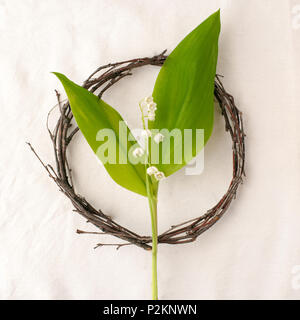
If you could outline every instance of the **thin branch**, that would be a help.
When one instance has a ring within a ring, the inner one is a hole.
[[[122,244],[114,243],[99,243],[93,248],[96,249],[100,247],[109,246],[116,246],[116,250],[118,250],[122,247],[124,246],[133,245],[133,243],[126,243]]]

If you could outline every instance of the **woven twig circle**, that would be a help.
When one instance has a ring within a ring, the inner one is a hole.
[[[60,100],[60,95],[56,91],[60,112],[60,116],[53,131],[47,126],[53,145],[55,159],[56,161],[56,171],[50,164],[44,164],[30,144],[29,145],[44,167],[63,193],[69,198],[75,208],[74,211],[85,217],[88,221],[100,229],[101,233],[109,234],[125,241],[127,243],[113,244],[104,244],[100,243],[96,247],[107,245],[114,245],[118,248],[125,245],[135,245],[147,250],[151,250],[151,236],[142,236],[122,226],[114,221],[101,210],[95,208],[82,196],[76,193],[72,178],[71,170],[69,166],[66,151],[74,135],[79,131],[78,126],[70,130],[73,115],[68,102],[62,103]],[[233,176],[227,191],[217,204],[210,209],[204,214],[198,217],[172,227],[158,236],[158,243],[175,244],[180,244],[194,241],[198,236],[207,230],[217,222],[228,209],[235,196],[244,175],[245,151],[244,137],[245,137],[242,118],[242,114],[235,105],[233,96],[226,92],[219,76],[216,76],[214,93],[221,109],[225,124],[225,129],[230,135],[232,140],[233,160]],[[121,79],[132,74],[132,70],[141,66],[150,65],[162,66],[167,57],[164,52],[151,58],[140,58],[106,65],[99,68],[84,82],[83,87],[92,92],[100,89],[99,98],[104,92]],[[93,233],[97,234],[97,232],[85,232],[77,229],[77,233]]]

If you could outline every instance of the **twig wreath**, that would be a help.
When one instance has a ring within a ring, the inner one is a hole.
[[[72,203],[75,211],[85,218],[90,223],[99,228],[101,232],[88,232],[77,229],[78,234],[108,234],[125,241],[125,243],[98,243],[95,248],[102,246],[114,246],[118,249],[123,246],[134,245],[144,249],[153,251],[154,237],[140,235],[126,227],[120,225],[100,209],[97,209],[87,201],[85,196],[79,195],[76,190],[66,152],[74,136],[80,129],[72,121],[74,117],[72,110],[72,101],[61,102],[60,94],[56,91],[60,115],[53,131],[49,128],[48,119],[53,107],[49,113],[47,119],[47,127],[53,146],[56,168],[55,170],[50,164],[45,164],[38,155],[32,146],[28,143],[31,149],[59,188]],[[237,189],[243,180],[245,159],[245,153],[244,132],[242,114],[235,105],[233,96],[227,93],[221,81],[220,75],[215,75],[213,91],[225,121],[225,129],[230,135],[232,141],[233,175],[226,193],[213,207],[198,217],[172,226],[164,232],[156,236],[156,244],[181,244],[195,241],[197,237],[215,224],[228,209],[232,201],[236,196]],[[122,79],[132,74],[133,70],[146,65],[163,66],[167,58],[166,50],[150,58],[139,58],[105,65],[97,68],[81,86],[93,94],[98,90],[97,98],[101,101],[104,92]],[[153,267],[153,299],[157,299],[156,266],[156,255]],[[156,167],[146,167],[149,176],[149,168]],[[154,103],[151,98],[150,103]]]

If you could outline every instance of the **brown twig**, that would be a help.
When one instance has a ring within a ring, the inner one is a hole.
[[[49,114],[47,118],[47,126],[53,146],[56,164],[56,171],[49,165],[44,164],[30,143],[28,144],[35,155],[62,192],[69,198],[75,209],[74,211],[80,214],[96,227],[102,232],[88,232],[77,230],[79,234],[87,233],[92,234],[108,234],[125,241],[125,243],[120,244],[107,243],[98,243],[95,248],[103,246],[114,246],[118,249],[123,246],[130,245],[135,245],[146,250],[151,250],[151,236],[142,236],[118,224],[100,210],[95,209],[86,199],[75,192],[74,184],[68,163],[66,151],[69,144],[75,135],[79,131],[78,126],[68,133],[73,117],[68,100],[64,105],[60,100],[60,95],[56,92],[60,112],[60,116],[53,131],[49,129],[48,122]],[[242,114],[236,107],[233,96],[227,93],[220,79],[221,75],[216,75],[215,86],[215,97],[220,106],[225,123],[225,130],[229,132],[232,140],[233,160],[233,176],[226,193],[215,206],[199,217],[192,219],[171,227],[160,235],[158,237],[158,243],[175,244],[181,244],[195,241],[197,237],[215,224],[224,214],[228,209],[232,201],[236,196],[237,189],[242,182],[245,175],[245,151],[244,132]],[[167,57],[164,50],[162,53],[151,58],[139,58],[116,63],[108,64],[99,68],[89,76],[87,80],[84,82],[83,87],[93,92],[100,89],[99,97],[114,84],[127,76],[131,75],[133,69],[143,66],[148,65],[162,66]],[[98,72],[105,70],[102,74]]]

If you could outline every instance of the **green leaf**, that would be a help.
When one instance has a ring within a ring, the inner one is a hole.
[[[161,163],[166,156],[164,152],[157,167],[167,176],[171,175],[189,162],[204,146],[211,134],[213,128],[214,110],[214,80],[216,72],[216,68],[218,52],[218,40],[220,29],[220,11],[218,10],[202,23],[182,40],[169,56],[162,67],[156,81],[153,93],[154,100],[157,104],[156,116],[153,122],[149,121],[149,129],[167,129],[170,131],[176,128],[180,130],[182,135],[184,129],[193,129],[193,138],[195,137],[195,129],[204,129],[204,143],[199,142],[196,146],[195,138],[192,145],[192,156],[185,158],[182,155],[182,164],[177,164],[172,157],[170,165]],[[183,141],[170,144],[171,151],[171,155],[175,153],[178,148],[183,147]]]
[[[146,196],[145,167],[143,163],[133,164],[133,158],[129,158],[137,143],[134,139],[119,113],[109,105],[87,90],[76,84],[60,73],[54,73],[62,83],[68,97],[73,114],[80,129],[90,146],[104,165],[107,171],[113,180],[120,185],[125,188],[141,195]],[[111,161],[115,157],[115,163],[110,163],[106,161],[110,156]],[[130,141],[127,141],[128,131],[131,136]],[[98,132],[103,129],[106,129],[103,131]],[[105,154],[104,150],[108,151]]]

